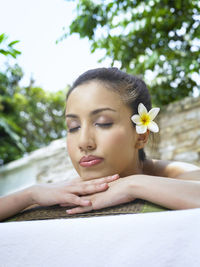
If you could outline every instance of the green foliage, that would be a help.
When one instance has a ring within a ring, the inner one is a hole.
[[[7,40],[8,42],[8,35],[7,37],[4,33],[0,35],[0,54],[2,54],[6,56],[10,56],[14,58],[16,58],[20,53],[21,55],[21,52],[15,49],[13,46],[19,42],[18,40],[13,41],[8,43]]]
[[[200,7],[199,0],[132,0],[98,1],[84,0],[77,0],[76,17],[72,22],[69,30],[62,38],[66,38],[69,34],[78,33],[81,38],[89,37],[92,52],[102,48],[105,52],[105,56],[101,60],[107,57],[112,58],[112,65],[118,62],[123,70],[136,75],[142,75],[146,81],[151,92],[153,103],[157,105],[165,105],[169,103],[183,98],[192,93],[194,87],[199,88],[195,81],[192,78],[192,74],[200,74],[199,68],[200,60]]]
[[[18,85],[23,75],[21,68],[16,64],[13,68],[9,67],[5,73],[0,73],[0,165],[19,158],[26,153],[48,144],[53,140],[61,137],[66,136],[64,115],[65,103],[65,96],[66,92],[62,91],[54,93],[49,93],[38,87],[29,86],[25,88]]]
[[[48,144],[53,140],[62,137],[66,135],[64,115],[66,91],[61,91],[54,93],[49,93],[38,87],[34,87],[31,83],[29,87],[20,87],[19,83],[23,76],[22,69],[17,64],[13,67],[8,67],[5,72],[0,72],[0,165],[4,164],[19,158],[25,154]],[[13,47],[18,41],[7,42],[8,38],[5,34],[0,34],[0,54],[16,58],[21,52],[13,48]]]

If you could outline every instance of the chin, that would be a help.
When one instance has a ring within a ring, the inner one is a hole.
[[[81,174],[79,171],[79,174],[82,180],[86,181],[91,180],[92,180],[105,177],[108,176],[114,175],[116,173],[111,172],[113,173],[94,172],[96,171],[91,172],[87,171],[89,172],[83,172],[85,173],[81,172]]]
[[[80,175],[81,179],[85,181],[94,180],[95,179],[102,178],[105,176],[99,175]]]

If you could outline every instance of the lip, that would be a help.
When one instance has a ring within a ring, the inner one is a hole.
[[[90,167],[98,164],[102,162],[103,160],[103,158],[97,156],[89,155],[90,156],[86,156],[82,157],[80,161],[79,160],[79,164],[83,167]]]

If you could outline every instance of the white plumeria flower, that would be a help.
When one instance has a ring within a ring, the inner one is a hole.
[[[159,130],[159,128],[157,124],[153,121],[154,119],[157,115],[160,110],[160,108],[153,108],[148,112],[145,106],[141,103],[138,106],[138,111],[139,115],[133,115],[131,118],[131,119],[136,125],[136,131],[138,134],[142,134],[146,132],[147,130],[148,129],[153,132],[158,132]]]

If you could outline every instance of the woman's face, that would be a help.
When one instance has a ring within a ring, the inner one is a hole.
[[[118,94],[106,88],[102,82],[96,81],[91,81],[75,88],[70,95],[67,101],[66,115],[66,119],[68,131],[67,140],[68,153],[77,172],[83,179],[88,180],[115,174],[118,173],[121,177],[140,172],[137,144],[138,137],[130,119],[132,115],[131,109],[124,104]]]

